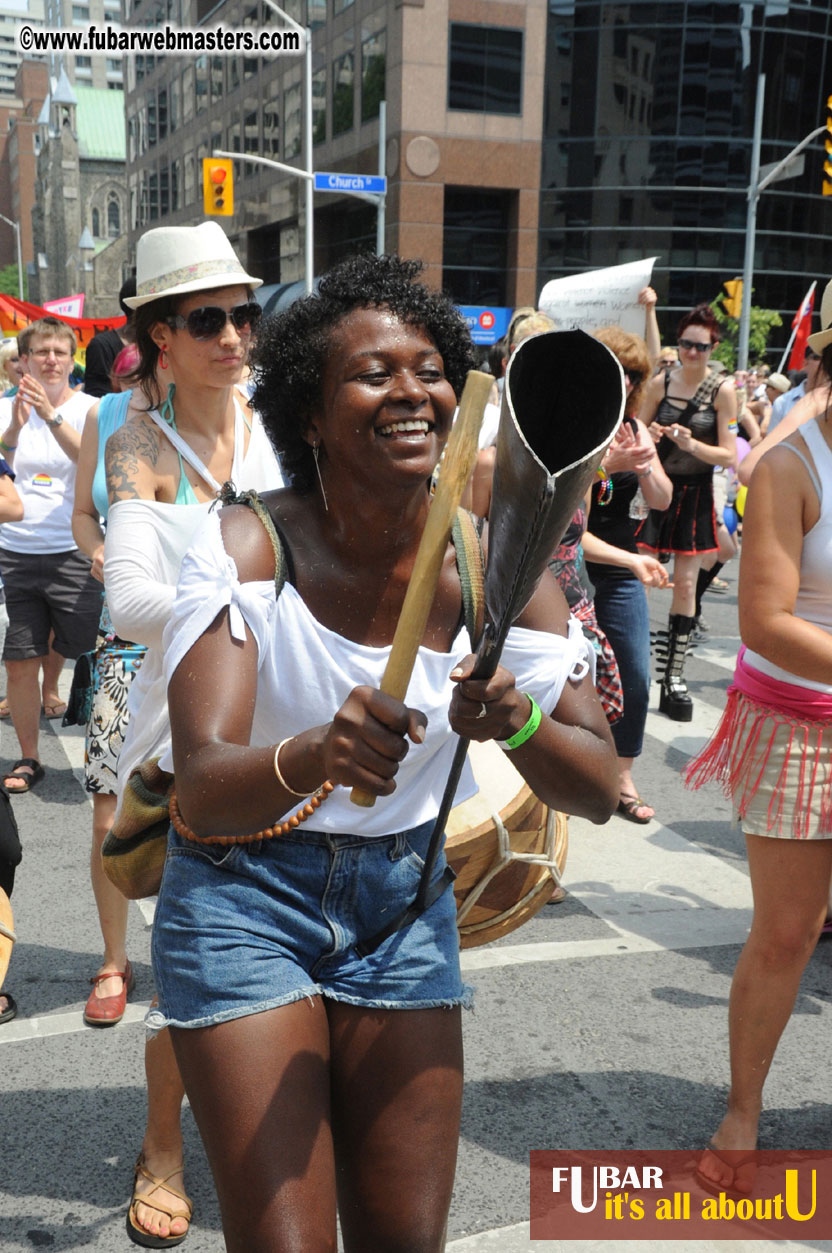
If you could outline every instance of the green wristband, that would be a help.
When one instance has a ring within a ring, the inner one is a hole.
[[[542,711],[532,696],[527,692],[523,694],[531,701],[531,713],[526,723],[519,731],[503,742],[503,748],[507,750],[513,750],[524,744],[535,734],[539,727],[542,719]]]
[[[12,446],[7,444],[0,438],[0,449],[4,452],[11,452],[16,451],[17,445]]]

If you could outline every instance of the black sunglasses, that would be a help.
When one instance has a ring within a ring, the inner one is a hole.
[[[624,369],[624,374],[633,387],[637,387],[643,380],[643,375],[637,371]]]
[[[805,351],[805,360],[820,360],[820,355],[810,348],[807,347]]]
[[[173,315],[165,319],[167,325],[174,329],[186,329],[193,339],[200,340],[209,340],[217,337],[224,329],[229,319],[240,334],[255,333],[262,315],[262,309],[256,301],[236,306],[229,311],[217,306],[204,306],[191,310],[187,316]]]
[[[713,348],[713,343],[701,343],[697,341],[692,341],[686,338],[680,338],[678,342],[680,348],[687,350],[695,350],[701,353],[709,352]]]

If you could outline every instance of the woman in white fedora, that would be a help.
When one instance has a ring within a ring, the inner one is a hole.
[[[715,777],[721,782],[745,834],[754,907],[751,930],[733,975],[729,1014],[731,1081],[727,1111],[699,1165],[699,1180],[707,1189],[749,1193],[755,1172],[748,1153],[756,1148],[764,1084],[781,1036],[793,1010],[802,975],[826,919],[832,871],[832,441],[830,389],[823,388],[824,408],[790,433],[784,420],[764,443],[778,436],[781,442],[765,454],[753,474],[745,512],[739,588],[741,647],[725,713],[710,743],[689,767],[688,776],[695,786]],[[822,331],[808,338],[828,376],[832,370],[832,283],[828,285],[821,306]]]
[[[132,415],[107,441],[106,470],[109,505],[103,576],[113,625],[118,635],[148,648],[128,698],[128,726],[118,766],[118,807],[132,768],[164,751],[170,737],[165,680],[162,665],[162,635],[172,606],[180,565],[194,531],[228,481],[238,490],[279,488],[283,481],[275,454],[257,415],[246,408],[237,391],[261,313],[252,292],[262,281],[247,274],[218,224],[209,221],[196,227],[163,227],[148,231],[137,243],[137,294],[126,302],[134,309],[139,363],[133,380],[146,396],[146,412]],[[180,1112],[183,1090],[166,1030],[147,1043],[148,1123],[136,1168],[134,1192],[127,1218],[127,1232],[135,1243],[156,1249],[182,1243],[189,1229],[191,1206],[184,1192]],[[176,380],[160,387],[158,379]]]

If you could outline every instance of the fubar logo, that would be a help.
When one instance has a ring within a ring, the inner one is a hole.
[[[667,1151],[595,1152],[539,1151],[530,1153],[531,1240],[604,1239],[612,1240],[695,1239],[832,1239],[832,1154],[823,1152],[767,1151],[736,1155],[743,1172],[740,1185],[722,1188],[697,1170],[703,1152]]]

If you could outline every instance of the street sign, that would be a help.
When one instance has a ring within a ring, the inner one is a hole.
[[[380,195],[385,195],[387,191],[387,180],[384,176],[334,172],[319,172],[314,174],[314,187],[315,191],[340,193],[359,192]]]
[[[485,306],[460,306],[460,310],[467,322],[474,343],[480,345],[490,345],[495,343],[505,335],[513,311],[512,307]]]

